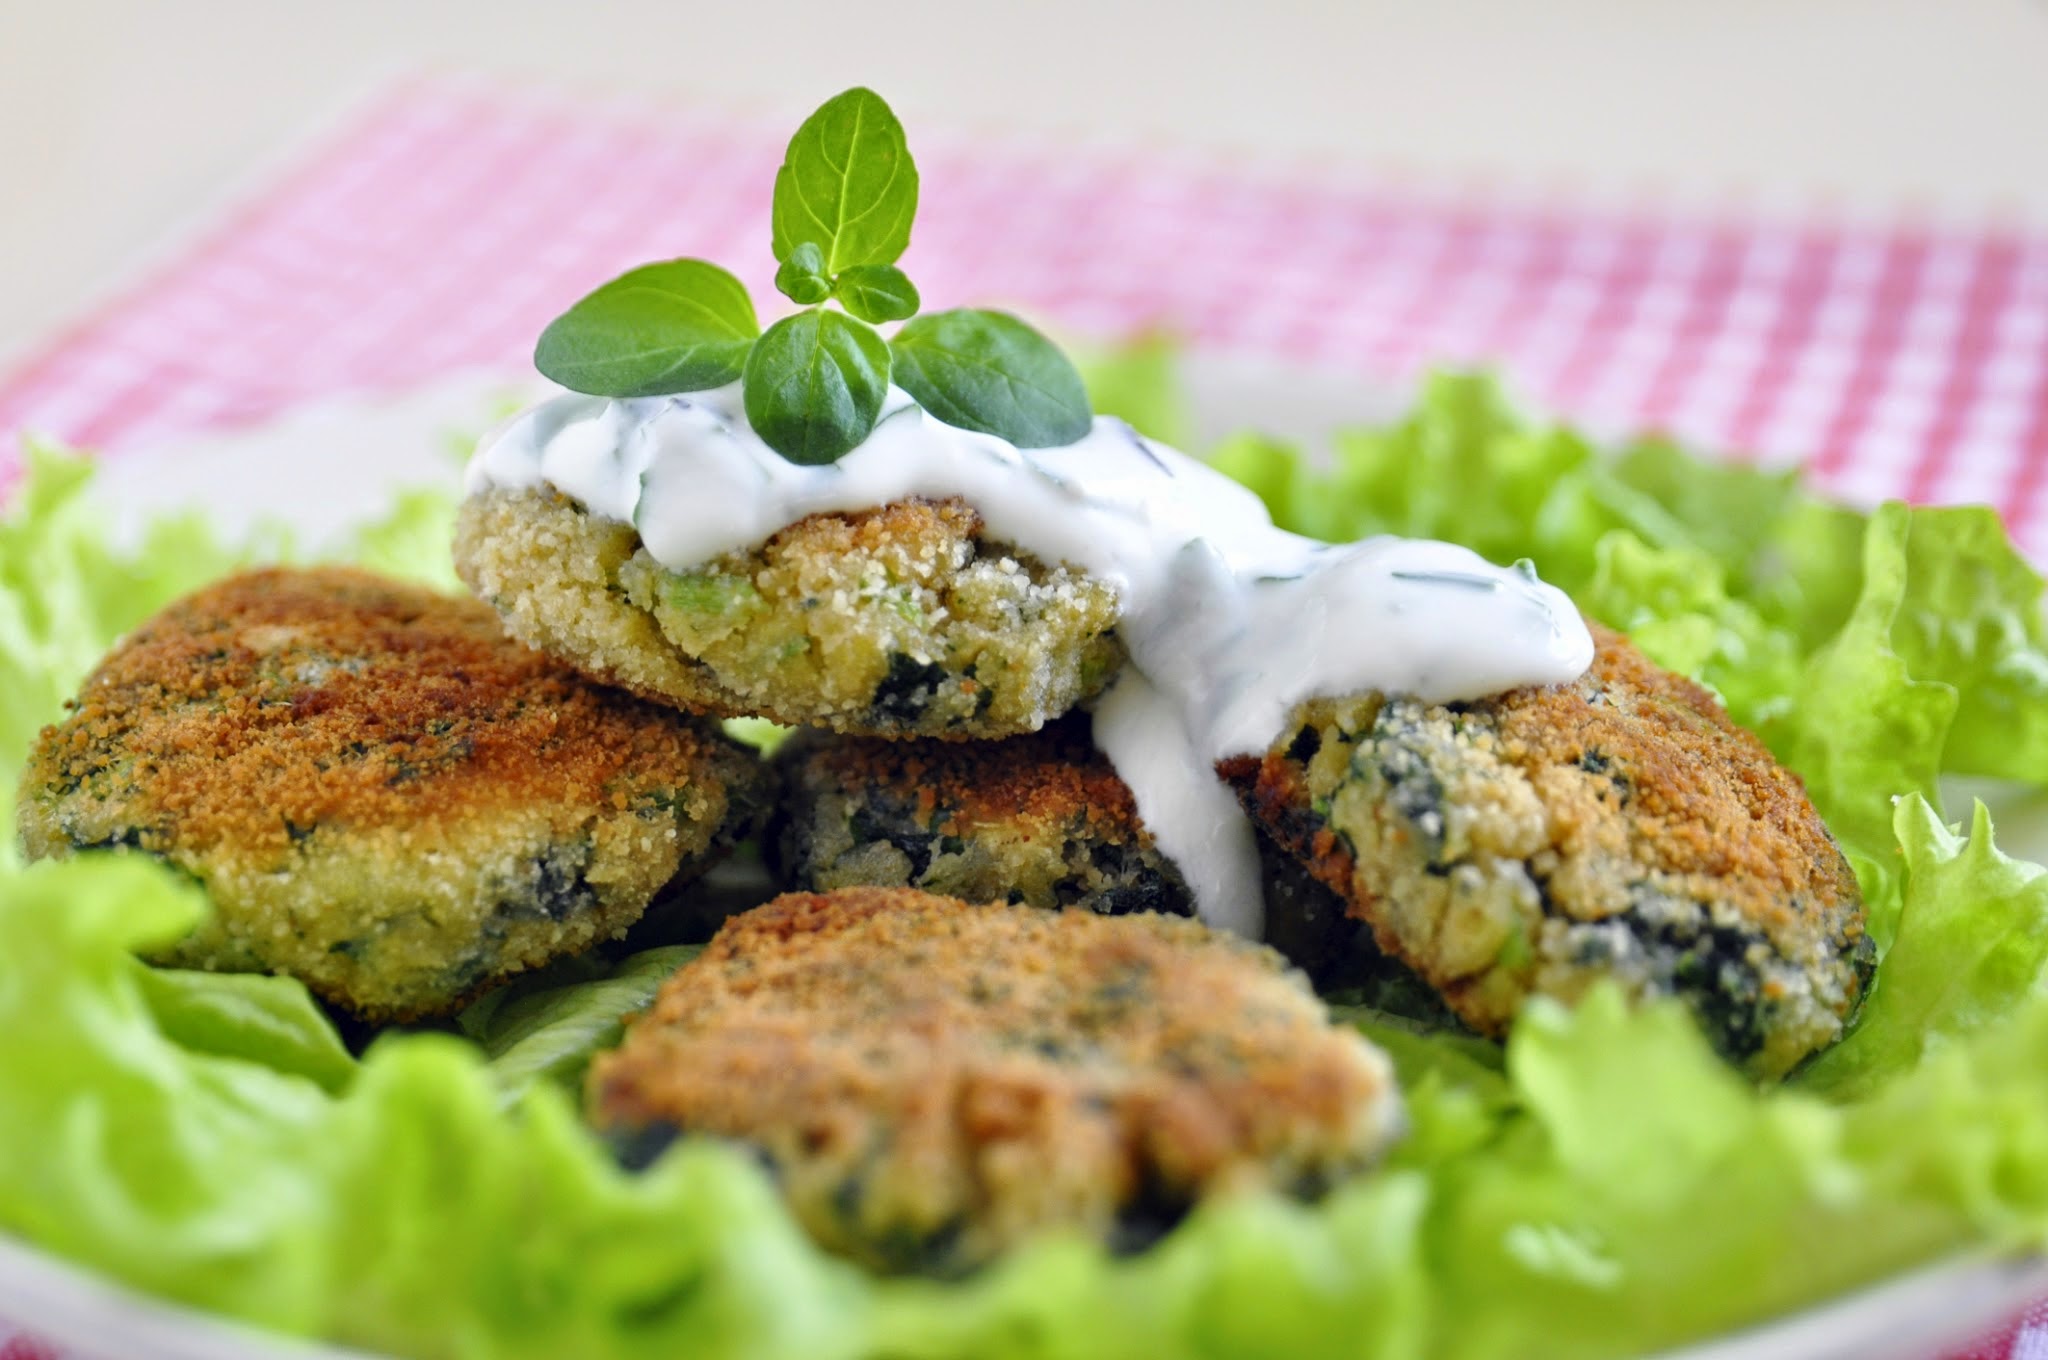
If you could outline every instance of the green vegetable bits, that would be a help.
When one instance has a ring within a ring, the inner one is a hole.
[[[896,262],[909,246],[920,184],[902,125],[874,92],[855,87],[826,102],[794,134],[774,182],[771,237],[777,290],[805,309],[761,331],[744,285],[724,268],[685,258],[632,270],[585,296],[545,330],[535,351],[537,369],[572,390],[618,398],[704,390],[743,379],[748,422],[769,446],[795,463],[831,463],[864,441],[878,421],[892,379],[939,420],[1034,448],[1073,443],[1091,428],[1087,392],[1072,364],[1045,337],[1008,314],[963,308],[917,318],[921,294]],[[875,325],[910,321],[887,341]]]
[[[1868,516],[1803,491],[1793,475],[1701,461],[1664,442],[1644,442],[1608,459],[1572,430],[1522,421],[1486,379],[1448,374],[1434,380],[1413,415],[1389,427],[1341,432],[1327,467],[1258,435],[1228,440],[1214,461],[1259,492],[1281,526],[1338,542],[1377,532],[1450,539],[1502,563],[1527,558],[1592,616],[1626,633],[1656,661],[1706,684],[1799,775],[1861,877],[1880,947],[1895,929],[1898,855],[1893,836],[1893,798],[1913,792],[1938,808],[1935,775],[1945,771],[2048,784],[2048,635],[2041,578],[2017,555],[1990,509],[1885,506]]]
[[[141,860],[89,856],[0,875],[0,1227],[138,1287],[285,1330],[422,1356],[1074,1357],[1601,1357],[1631,1355],[1759,1320],[1955,1250],[2048,1245],[2048,872],[1999,853],[1987,817],[1953,829],[1930,795],[1935,770],[1973,769],[2043,779],[2039,581],[1976,512],[1887,509],[1866,518],[1814,500],[1787,479],[1707,465],[1657,445],[1605,461],[1573,435],[1517,420],[1483,381],[1441,379],[1406,422],[1347,435],[1327,472],[1274,445],[1239,441],[1224,453],[1289,522],[1336,536],[1389,528],[1460,538],[1501,560],[1532,556],[1586,606],[1710,683],[1806,777],[1867,876],[1886,948],[1872,997],[1851,1036],[1780,1088],[1758,1092],[1715,1058],[1677,1005],[1631,1011],[1604,990],[1574,1010],[1532,1006],[1505,1050],[1358,1017],[1399,1063],[1413,1130],[1388,1167],[1307,1208],[1260,1196],[1207,1204],[1152,1251],[1118,1259],[1075,1241],[1047,1240],[960,1284],[875,1280],[818,1253],[796,1230],[758,1167],[721,1145],[683,1139],[644,1174],[626,1174],[582,1127],[562,1083],[670,961],[643,958],[498,996],[464,1018],[474,1036],[386,1034],[355,1060],[293,982],[149,972],[131,951],[186,930],[206,907],[198,892]],[[0,750],[18,755],[119,628],[240,557],[193,524],[159,525],[132,556],[99,540],[78,465],[41,456],[0,533]],[[389,555],[430,538],[415,525],[371,534],[358,546]],[[1124,368],[1125,400],[1158,403]]]

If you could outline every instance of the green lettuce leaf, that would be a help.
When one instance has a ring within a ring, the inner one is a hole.
[[[760,717],[743,717],[725,719],[721,725],[727,735],[745,744],[752,746],[764,755],[772,755],[791,734],[792,730]]]
[[[108,510],[89,493],[94,470],[88,458],[33,441],[26,446],[27,470],[0,520],[0,770],[9,773],[0,787],[0,819],[13,826],[14,770],[19,768],[42,725],[52,722],[112,641],[174,600],[233,570],[261,562],[290,560],[296,555],[292,534],[281,525],[260,525],[241,543],[226,542],[198,512],[154,517],[131,545],[115,539]],[[402,493],[388,517],[361,527],[321,555],[448,589],[458,588],[448,550],[457,500],[450,488],[423,488]],[[17,853],[13,837],[0,837],[0,865],[13,863]]]
[[[2005,1247],[2037,1246],[2048,1231],[2048,1086],[2048,1006],[2037,1003],[1899,1078],[1872,1104],[1832,1105],[1792,1089],[1758,1094],[1719,1062],[1676,1004],[1659,1004],[1631,1015],[1616,988],[1602,986],[1572,1011],[1541,1001],[1527,1009],[1508,1046],[1508,1071],[1518,1099],[1494,1143],[1439,1169],[1431,1264],[1443,1327],[1432,1354],[1461,1357],[1588,1357],[1635,1353],[1754,1322],[1972,1242]]]
[[[1947,736],[1957,709],[1957,690],[1948,683],[1914,676],[1891,642],[1910,580],[1906,548],[1912,513],[1898,503],[1881,508],[1864,534],[1863,589],[1844,628],[1808,658],[1798,682],[1796,707],[1760,729],[1779,757],[1796,770],[1859,874],[1870,912],[1870,930],[1881,950],[1889,945],[1897,908],[1890,799],[1911,794],[1939,807],[1938,780]]]
[[[1990,510],[1883,507],[1868,515],[1820,500],[1802,488],[1794,472],[1699,460],[1665,442],[1642,442],[1608,458],[1570,431],[1522,419],[1483,375],[1438,376],[1411,414],[1388,428],[1341,432],[1326,466],[1295,446],[1252,434],[1229,440],[1213,461],[1260,493],[1281,526],[1329,539],[1390,532],[1450,539],[1502,563],[1528,556],[1590,616],[1629,633],[1654,660],[1703,682],[1801,778],[1860,877],[1878,945],[1888,946],[1899,904],[1893,799],[1911,793],[1939,809],[1939,775],[1991,775],[2048,787],[2048,637],[2041,576],[2017,555]]]
[[[110,542],[109,517],[86,493],[93,472],[88,461],[46,446],[30,444],[27,471],[0,523],[0,768],[18,769],[41,726],[53,719],[113,639],[181,595],[245,562],[249,550],[226,545],[195,515],[152,520],[139,544],[127,550]]]
[[[1755,605],[1730,593],[1727,564],[1710,553],[1691,547],[1653,548],[1630,531],[1614,531],[1595,543],[1595,574],[1577,595],[1584,611],[1622,630],[1657,663],[1700,681],[1721,696],[1734,719],[1755,731],[1789,713],[1797,703],[1803,658],[1795,637],[1770,623]]]
[[[628,1015],[647,1008],[664,982],[701,950],[701,946],[665,946],[639,951],[612,965],[588,958],[571,958],[492,991],[464,1011],[457,1023],[481,1047],[507,1097],[515,1097],[537,1082],[551,1082],[571,1090],[577,1087],[592,1056],[618,1043]]]
[[[1720,1064],[1676,1004],[1630,1010],[1607,988],[1574,1009],[1534,1006],[1504,1049],[1376,1014],[1346,1013],[1395,1058],[1411,1131],[1384,1168],[1308,1205],[1255,1194],[1206,1203],[1152,1251],[1123,1258],[1056,1236],[963,1283],[875,1279],[820,1254],[795,1227],[754,1159],[709,1140],[682,1138],[645,1173],[625,1173],[578,1119],[570,1086],[687,950],[564,965],[484,998],[452,1033],[385,1033],[358,1062],[296,982],[146,969],[133,953],[191,928],[205,899],[179,876],[127,855],[0,871],[0,1228],[144,1289],[297,1334],[420,1356],[1191,1357],[1593,1357],[1630,1355],[1760,1319],[1950,1252],[2048,1244],[2048,1021],[2044,870],[1999,854],[1981,810],[1966,840],[1944,824],[1931,787],[1937,771],[1971,770],[2042,780],[2040,582],[1980,514],[1887,507],[1869,516],[1815,500],[1788,474],[1706,464],[1658,443],[1606,458],[1574,434],[1525,421],[1482,379],[1439,378],[1406,421],[1344,436],[1326,467],[1273,440],[1234,439],[1218,458],[1264,493],[1284,523],[1335,538],[1386,531],[1453,537],[1501,560],[1532,556],[1592,614],[1630,630],[1656,657],[1706,682],[1803,775],[1873,892],[1873,930],[1888,947],[1856,1031],[1782,1089],[1756,1091]],[[129,550],[108,546],[80,464],[42,453],[0,534],[0,766],[8,770],[112,639],[167,600],[240,562],[288,552],[277,537],[229,547],[192,520],[155,525]],[[446,585],[450,495],[412,497],[341,551]],[[1113,404],[1154,429],[1178,411],[1156,352],[1129,366]]]
[[[475,1044],[437,1033],[387,1036],[340,1092],[255,1058],[190,1047],[156,1015],[129,950],[189,927],[204,901],[173,874],[134,857],[97,856],[9,875],[0,902],[0,1026],[23,1039],[0,1052],[0,1225],[147,1288],[274,1326],[406,1354],[492,1356],[1257,1356],[1619,1356],[1750,1321],[1965,1245],[2035,1246],[2048,1228],[2048,1001],[2023,996],[1999,1023],[1962,1031],[1863,1101],[1827,1102],[1797,1090],[1757,1092],[1720,1064],[1677,1004],[1630,1011],[1611,987],[1576,1008],[1532,1008],[1496,1069],[1482,1050],[1405,1058],[1415,1137],[1388,1171],[1346,1185],[1315,1207],[1255,1195],[1210,1202],[1152,1252],[1119,1260],[1075,1240],[1049,1239],[963,1284],[875,1280],[817,1254],[791,1223],[752,1159],[712,1142],[682,1140],[646,1174],[620,1172],[556,1086],[542,1082],[508,1112],[498,1076]],[[1968,899],[1958,880],[1926,891]]]
[[[734,1149],[705,1140],[686,1141],[641,1176],[622,1172],[583,1127],[566,1095],[550,1085],[537,1086],[508,1114],[498,1084],[474,1047],[449,1035],[398,1036],[373,1048],[356,1088],[332,1108],[316,1156],[301,1159],[325,1218],[317,1238],[326,1285],[306,1329],[397,1354],[513,1357],[702,1355],[720,1358],[842,1356],[856,1353],[865,1290],[850,1269],[821,1257],[788,1219],[759,1166]]]
[[[1498,1043],[1465,1035],[1433,1030],[1409,1018],[1359,1006],[1331,1005],[1334,1019],[1354,1026],[1391,1058],[1407,1108],[1408,1130],[1389,1156],[1390,1167],[1427,1171],[1476,1152],[1494,1140],[1515,1105],[1514,1090],[1504,1071],[1504,1051]]]
[[[0,873],[0,1108],[0,1227],[151,1291],[274,1325],[303,1328],[318,1286],[302,1224],[321,1210],[301,1162],[322,1128],[330,1097],[320,1082],[302,1074],[304,1047],[218,1041],[219,1024],[171,1017],[189,1038],[200,1028],[216,1031],[191,1048],[168,1038],[157,1017],[163,999],[129,951],[178,938],[207,910],[203,894],[175,875],[137,856],[86,856]]]
[[[289,560],[295,555],[292,535],[280,525],[261,525],[242,543],[227,543],[198,512],[149,519],[137,542],[125,546],[110,533],[110,515],[89,492],[94,470],[88,458],[31,442],[26,473],[0,521],[0,765],[18,767],[41,726],[52,719],[114,639],[179,597],[239,567],[265,561]],[[448,488],[424,488],[401,493],[391,515],[357,529],[322,556],[455,589],[449,549],[457,498]]]
[[[253,974],[222,974],[153,968],[135,962],[135,982],[164,1038],[188,1052],[254,1062],[277,1072],[304,1077],[330,1092],[341,1091],[354,1076],[357,1064],[325,1013],[297,979]]]
[[[1335,542],[1384,533],[1454,540],[1497,562],[1530,557],[1553,584],[1576,594],[1595,572],[1597,543],[1608,532],[1628,529],[1657,547],[1683,539],[1680,523],[1651,496],[1622,482],[1587,440],[1564,428],[1533,425],[1517,415],[1490,381],[1471,375],[1440,375],[1430,380],[1412,414],[1391,426],[1338,431],[1328,467],[1319,467],[1295,446],[1256,434],[1234,437],[1212,453],[1210,461],[1263,496],[1281,527]]]
[[[464,589],[454,570],[451,546],[459,501],[452,487],[417,487],[400,492],[392,509],[385,517],[354,530],[321,556],[358,565],[371,570],[453,592]]]
[[[0,1227],[163,1295],[289,1330],[428,1355],[833,1354],[852,1305],[844,1269],[818,1258],[777,1207],[763,1175],[738,1153],[703,1142],[683,1146],[646,1177],[627,1177],[582,1129],[561,1093],[544,1087],[508,1118],[491,1068],[474,1045],[445,1035],[398,1035],[380,1044],[339,1094],[299,1072],[301,1052],[263,1053],[248,1033],[219,1042],[235,1022],[209,1018],[201,1044],[176,1006],[168,1024],[131,950],[178,937],[207,910],[203,896],[174,873],[136,856],[100,855],[35,866],[0,877],[0,1030]]]
[[[1959,703],[1944,751],[1944,768],[2038,783],[2048,782],[2048,613],[2043,613],[2043,579],[2016,553],[1995,513],[1984,506],[1912,510],[1904,550],[1906,587],[1894,619],[1891,642],[1913,676],[1955,687]]]
[[[1904,883],[1895,939],[1852,1035],[1808,1064],[1799,1078],[1806,1089],[1857,1097],[1878,1089],[1884,1081],[1918,1066],[1926,1054],[2004,1022],[2041,998],[2048,957],[2048,868],[2001,854],[1993,843],[1990,814],[1980,801],[1967,839],[1951,831],[1923,798],[1901,798],[1896,815],[1897,840],[1903,855]]]
[[[1771,594],[1774,583],[1769,568],[1784,521],[1811,502],[1802,491],[1796,469],[1768,470],[1740,463],[1704,461],[1666,440],[1650,439],[1629,446],[1603,467],[1588,470],[1612,476],[1618,483],[1650,499],[1670,520],[1672,533],[1740,574],[1734,584],[1744,595]],[[1798,575],[1780,572],[1778,581],[1798,580]]]

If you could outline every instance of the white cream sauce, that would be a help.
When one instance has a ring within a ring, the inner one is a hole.
[[[656,561],[678,572],[760,542],[812,513],[867,509],[912,496],[960,498],[980,512],[989,533],[1050,562],[1068,562],[1118,590],[1130,666],[1094,707],[1095,740],[1128,785],[1157,844],[1181,869],[1208,923],[1257,937],[1263,917],[1254,835],[1234,798],[1212,772],[1216,759],[1265,750],[1300,700],[1372,689],[1441,703],[1577,678],[1591,662],[1594,643],[1570,600],[1524,567],[1503,569],[1448,543],[1380,537],[1334,547],[1276,529],[1256,495],[1196,460],[1139,436],[1124,422],[1102,416],[1077,444],[1033,451],[940,423],[894,388],[872,435],[834,465],[793,465],[750,431],[737,384],[705,393],[626,400],[564,395],[524,412],[487,438],[468,469],[468,489],[553,487],[607,519],[633,524]]]

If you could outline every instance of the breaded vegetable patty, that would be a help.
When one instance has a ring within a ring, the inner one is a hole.
[[[799,733],[777,756],[786,791],[767,843],[772,865],[792,888],[821,891],[858,885],[908,886],[972,901],[1007,901],[1045,908],[1071,906],[1112,915],[1144,910],[1190,916],[1194,901],[1180,873],[1145,830],[1130,791],[1090,740],[1086,719],[1076,714],[1034,734],[987,742],[894,741]]]
[[[1595,627],[1596,661],[1579,681],[1551,689],[1526,689],[1468,704],[1434,705],[1370,694],[1303,704],[1265,757],[1237,757],[1219,766],[1256,820],[1371,924],[1381,947],[1414,966],[1475,1029],[1500,1034],[1532,992],[1570,1000],[1610,976],[1636,996],[1678,995],[1690,1006],[1719,1050],[1759,1075],[1778,1076],[1837,1037],[1858,1003],[1873,962],[1855,877],[1797,782],[1701,688],[1656,667],[1618,635]]]
[[[777,1176],[796,1216],[824,1246],[883,1270],[961,1273],[1037,1232],[1066,1227],[1128,1249],[1146,1244],[1207,1194],[1259,1186],[1308,1197],[1372,1163],[1400,1126],[1389,1063],[1356,1032],[1334,1026],[1303,980],[1271,952],[1172,918],[968,905],[910,890],[851,889],[828,895],[790,894],[731,921],[591,1072],[593,1116],[629,1145],[675,1130],[737,1139],[758,1150]]]
[[[826,891],[855,886],[910,887],[971,901],[1004,901],[1045,908],[1073,907],[1108,915],[1144,911],[1193,916],[1194,899],[1174,862],[1158,849],[1138,813],[1132,793],[1091,739],[1085,715],[1071,715],[1038,733],[990,742],[894,741],[799,732],[776,755],[784,796],[764,842],[771,867],[794,890]],[[1344,901],[1261,834],[1266,940],[1319,987],[1353,1001],[1440,1023],[1458,1023],[1408,968],[1379,951],[1368,926],[1349,916]]]
[[[1332,1004],[1366,1007],[1434,1029],[1467,1030],[1463,1022],[1412,969],[1380,948],[1369,925],[1348,914],[1346,901],[1326,886],[1287,851],[1262,832],[1257,837],[1265,900],[1265,942],[1305,973],[1321,995]]]
[[[26,852],[39,857],[114,846],[154,854],[202,881],[216,905],[212,920],[156,960],[179,966],[295,974],[320,996],[369,1020],[413,1019],[445,1012],[495,980],[625,931],[661,889],[696,872],[758,818],[766,777],[754,756],[703,722],[601,687],[507,638],[485,607],[351,569],[268,570],[233,577],[174,605],[136,631],[99,665],[65,722],[44,730],[22,778],[19,825]]]
[[[668,572],[652,559],[632,526],[599,519],[553,491],[487,490],[465,500],[454,551],[462,578],[501,613],[514,635],[610,682],[692,710],[886,736],[996,737],[1031,731],[1102,689],[1122,664],[1116,594],[1108,585],[983,538],[980,517],[959,502],[902,501],[865,513],[812,515],[750,551],[727,554],[687,573]]]

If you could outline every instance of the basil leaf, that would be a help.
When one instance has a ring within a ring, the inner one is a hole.
[[[945,423],[1002,437],[1020,448],[1052,447],[1073,443],[1088,433],[1093,419],[1085,386],[1071,362],[1048,339],[1013,315],[992,311],[957,309],[924,315],[906,324],[891,341],[896,381],[928,412]]]
[[[745,366],[744,395],[747,419],[767,444],[792,462],[813,465],[831,463],[861,442],[874,427],[890,381],[891,359],[888,344],[870,327],[839,312],[814,309],[778,321],[756,343]]]
[[[741,376],[748,350],[761,329],[744,285],[730,273],[703,260],[681,259],[636,268],[589,293],[548,326],[537,343],[533,362],[543,375],[573,390],[594,395],[632,397],[700,390],[725,385]]]
[[[832,283],[832,292],[848,311],[865,321],[877,323],[904,319],[914,315],[920,307],[920,296],[907,275],[893,265],[865,265],[853,267],[841,273]]]
[[[857,265],[893,263],[907,247],[918,198],[918,178],[901,124],[880,97],[865,88],[853,88],[830,100],[802,124],[790,142],[775,182],[772,213],[774,253],[779,262],[789,260],[799,245],[815,242],[821,249],[828,276]]]
[[[834,283],[824,272],[823,252],[816,243],[807,241],[798,246],[778,269],[774,282],[777,290],[800,304],[807,306],[823,302],[832,295]]]

